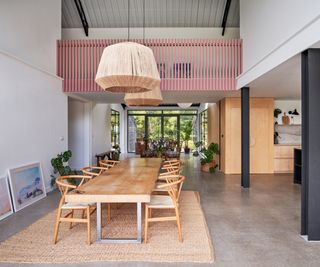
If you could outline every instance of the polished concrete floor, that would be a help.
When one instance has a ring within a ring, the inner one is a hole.
[[[291,175],[252,175],[251,189],[241,189],[239,175],[208,174],[200,172],[198,159],[191,156],[185,158],[184,174],[188,177],[184,185],[184,190],[196,190],[200,192],[202,205],[210,232],[213,240],[215,253],[215,261],[214,266],[320,266],[320,243],[304,241],[299,235],[300,227],[300,186],[293,184]],[[21,230],[56,207],[60,196],[55,192],[49,194],[47,198],[19,212],[0,222],[0,241],[4,240],[15,233]],[[123,262],[112,263],[97,263],[70,265],[65,266],[200,266],[212,266],[207,264],[174,264]],[[0,266],[16,266],[18,265],[4,264],[0,264]]]

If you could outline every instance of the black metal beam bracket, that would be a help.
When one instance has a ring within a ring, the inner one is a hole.
[[[231,0],[227,0],[226,3],[224,13],[221,28],[222,26],[222,36],[224,36],[226,25],[228,16],[231,3]]]
[[[84,12],[83,7],[81,1],[82,0],[74,0],[75,4],[77,8],[77,10],[81,20],[85,33],[86,36],[88,36],[89,30],[89,26],[87,21],[86,16]]]

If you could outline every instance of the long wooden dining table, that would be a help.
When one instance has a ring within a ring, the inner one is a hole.
[[[142,203],[146,203],[150,202],[151,194],[155,186],[161,166],[161,158],[129,158],[122,161],[111,169],[107,170],[100,175],[67,194],[65,198],[66,202],[79,203],[96,203],[97,229],[97,243],[141,243],[142,239]],[[137,207],[137,239],[125,238],[103,238],[102,235],[101,210],[101,203],[136,203]]]

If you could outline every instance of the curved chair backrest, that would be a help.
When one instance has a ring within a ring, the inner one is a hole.
[[[181,162],[179,161],[167,161],[169,162],[164,162],[163,167],[172,167],[176,166],[180,167],[181,166]]]
[[[174,161],[172,162],[166,162],[162,165],[162,169],[173,170],[173,168],[182,168],[182,165],[180,161]]]
[[[175,175],[181,174],[182,169],[179,167],[171,167],[173,168],[165,169],[166,171],[162,173],[160,173],[160,176]]]
[[[58,188],[62,196],[61,202],[62,201],[64,201],[65,196],[68,192],[77,188],[87,181],[88,179],[89,181],[92,177],[91,176],[79,175],[69,175],[67,176],[61,176],[57,177],[55,182],[56,182]],[[70,184],[70,183],[66,181],[69,179],[73,179],[80,180],[80,183],[77,185]]]
[[[165,164],[169,164],[177,162],[181,162],[180,159],[169,159],[171,160],[166,160],[162,163]]]
[[[168,175],[170,176],[166,176],[167,183],[165,183],[162,185],[157,186],[160,188],[165,188],[167,189],[170,196],[176,205],[178,204],[180,197],[182,186],[185,179],[185,176],[179,175]]]
[[[100,160],[99,163],[99,165],[107,168],[111,168],[120,163],[120,161],[112,160]]]
[[[89,166],[90,167],[85,167],[80,170],[84,173],[82,174],[90,176],[93,178],[100,175],[103,172],[108,170],[110,168],[105,167]]]

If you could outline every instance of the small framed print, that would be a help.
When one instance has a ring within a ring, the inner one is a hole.
[[[9,170],[9,179],[12,196],[12,200],[14,209],[14,211],[18,211],[24,208],[45,197],[46,193],[43,179],[43,175],[41,166],[39,162],[31,164],[15,168]]]
[[[13,213],[13,209],[10,191],[9,185],[7,177],[0,177],[0,220],[1,220],[7,217]]]

